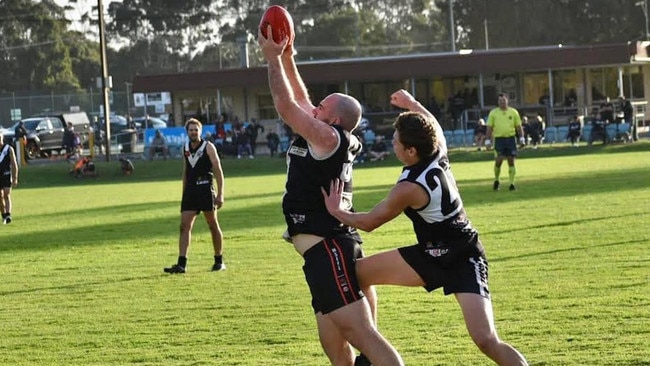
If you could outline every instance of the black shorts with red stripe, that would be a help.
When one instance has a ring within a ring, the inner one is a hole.
[[[332,238],[327,238],[315,245],[304,253],[305,263],[303,267],[304,274],[312,296],[312,305],[316,313],[326,314],[340,308],[357,301],[364,297],[356,277],[356,260],[364,256],[359,242],[354,237],[343,235]]]

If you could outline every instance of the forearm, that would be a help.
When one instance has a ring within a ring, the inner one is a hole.
[[[269,61],[268,68],[268,75],[269,85],[273,98],[275,108],[281,115],[285,113],[294,99],[293,93],[289,85],[289,80],[286,74],[280,59],[280,58]],[[285,116],[282,116],[285,121],[286,122]]]
[[[217,167],[219,168],[213,168],[213,174],[216,181],[217,193],[218,196],[223,196],[224,188],[224,176],[221,167]]]
[[[412,99],[408,107],[409,111],[422,113],[423,114],[435,120],[435,116],[425,107],[418,101],[416,99]]]
[[[521,138],[524,137],[523,128],[520,126],[518,126],[517,129],[518,136]],[[538,131],[540,134],[544,132],[542,131]]]
[[[380,226],[375,224],[369,220],[367,213],[360,213],[339,209],[330,213],[342,223],[348,226],[354,227],[366,232],[370,232]]]
[[[311,104],[309,96],[308,91],[297,69],[297,66],[294,59],[292,54],[286,51],[282,54],[281,59],[282,65],[284,69],[292,91],[293,91],[295,100],[302,106],[304,104]]]

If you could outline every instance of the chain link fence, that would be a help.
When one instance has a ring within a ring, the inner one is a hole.
[[[0,93],[0,127],[6,128],[12,126],[16,121],[12,121],[12,110],[20,110],[20,118],[24,119],[39,113],[55,111],[69,111],[76,108],[80,111],[86,112],[90,116],[99,114],[103,107],[103,101],[102,94],[98,91],[90,90],[74,94],[36,93],[32,93],[28,95],[9,92]],[[109,97],[111,112],[112,113],[125,115],[132,105],[129,100],[126,91],[112,91]]]

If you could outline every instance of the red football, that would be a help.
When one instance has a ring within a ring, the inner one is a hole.
[[[295,36],[293,22],[291,16],[285,8],[277,5],[271,5],[264,13],[261,19],[259,27],[263,36],[267,38],[267,28],[269,24],[272,27],[273,39],[276,43],[280,43],[285,37],[289,37],[289,44],[292,44]]]

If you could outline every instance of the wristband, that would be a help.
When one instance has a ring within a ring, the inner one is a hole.
[[[491,145],[491,141],[490,139],[486,139],[485,141],[484,139],[484,144],[487,145]]]

